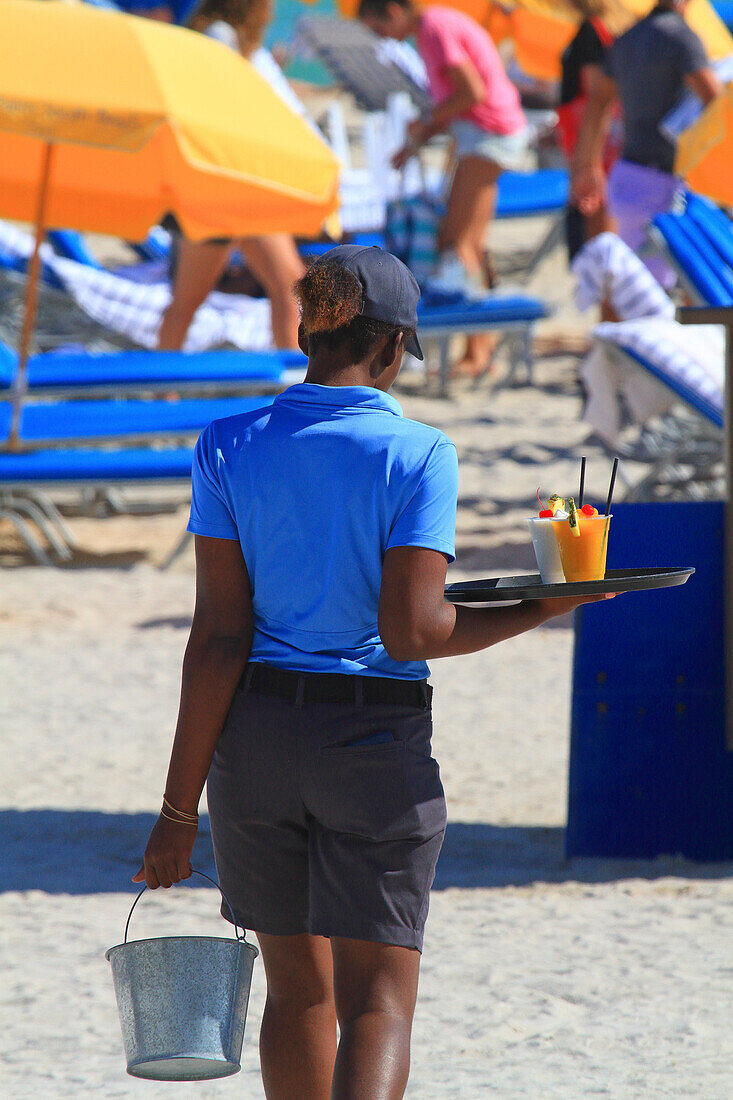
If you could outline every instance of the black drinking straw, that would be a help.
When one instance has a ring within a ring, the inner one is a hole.
[[[586,461],[586,457],[584,455],[581,459],[581,464],[580,481],[578,501],[578,509],[582,508],[583,504],[584,485]]]
[[[604,515],[607,516],[610,514],[611,503],[619,459],[617,455],[614,460],[606,506]]]

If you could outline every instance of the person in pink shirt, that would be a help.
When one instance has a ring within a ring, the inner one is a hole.
[[[438,241],[440,255],[435,280],[473,293],[486,291],[485,237],[495,209],[498,178],[503,170],[521,168],[527,150],[528,132],[518,93],[506,74],[500,56],[489,34],[474,19],[459,11],[437,5],[418,9],[411,0],[361,0],[358,18],[378,35],[402,41],[413,35],[427,71],[434,106],[428,115],[410,124],[408,144],[392,160],[396,167],[400,167],[436,134],[448,130],[455,140],[457,164]],[[491,345],[490,337],[471,337],[462,368],[469,374],[482,369]]]

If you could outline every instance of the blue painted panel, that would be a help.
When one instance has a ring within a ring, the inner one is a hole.
[[[609,568],[695,565],[697,572],[684,587],[620,596],[611,604],[590,605],[577,613],[573,690],[567,845],[568,856],[647,857],[677,853],[699,860],[733,859],[733,754],[726,749],[724,717],[723,576],[723,508],[720,502],[616,505],[609,548]]]

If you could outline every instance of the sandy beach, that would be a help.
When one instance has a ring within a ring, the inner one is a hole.
[[[414,1036],[412,1073],[407,1095],[414,1100],[635,1098],[725,1100],[733,1093],[733,1040],[729,1020],[733,942],[733,867],[661,859],[650,863],[571,860],[563,858],[573,623],[560,621],[483,654],[434,663],[435,743],[449,802],[450,823],[431,902]],[[0,917],[2,1094],[11,1098],[215,1096],[261,1097],[256,1038],[265,989],[262,965],[256,967],[241,1074],[223,1082],[177,1086],[134,1081],[125,1068],[106,948],[120,941],[133,890],[131,880],[158,807],[177,704],[180,664],[192,608],[193,564],[190,548],[167,573],[156,568],[184,530],[186,507],[168,515],[69,520],[86,553],[72,569],[41,569],[6,554],[0,610],[0,715],[4,744]],[[523,523],[538,484],[547,492],[575,481],[580,443],[586,438],[573,356],[541,359],[533,387],[499,388],[460,382],[449,402],[423,396],[418,378],[405,377],[397,394],[407,414],[440,425],[457,443],[461,467],[457,562],[450,570],[451,579],[531,570],[533,562]],[[226,934],[212,889],[185,887],[144,897],[134,917],[132,935]],[[609,459],[588,442],[590,499],[603,494]],[[207,824],[203,824],[194,862],[206,871],[213,866]],[[560,277],[562,258],[556,256],[543,278]]]
[[[565,857],[574,624],[570,616],[473,656],[431,662],[434,691],[434,746],[448,800],[449,824],[431,896],[406,1100],[730,1100],[733,1096],[733,864],[700,864],[672,855],[648,861]],[[75,488],[55,494],[78,546],[64,567],[38,567],[0,511],[0,1088],[0,1100],[210,1100],[263,1100],[257,1041],[266,992],[263,962],[256,962],[240,1073],[226,1080],[176,1085],[128,1077],[107,949],[121,942],[147,837],[159,811],[178,705],[181,665],[194,603],[194,556],[191,541],[180,547],[189,513],[185,486],[124,489],[128,510],[114,512],[90,491],[83,502]],[[488,241],[501,290],[537,295],[553,308],[535,330],[535,374],[508,377],[506,348],[490,377],[453,379],[447,398],[418,371],[405,371],[393,391],[406,415],[441,428],[456,442],[460,467],[456,560],[449,581],[536,571],[526,518],[536,513],[536,492],[569,494],[577,487],[580,455],[588,456],[585,502],[604,504],[612,458],[584,420],[578,372],[596,317],[577,313],[564,249],[557,249],[528,276],[528,261],[553,224],[539,217],[497,221]],[[215,889],[195,882],[144,894],[131,922],[132,939],[176,934],[230,936]],[[63,296],[43,287],[35,349],[73,341],[95,351],[142,341],[140,330],[116,336]],[[354,170],[372,163],[369,131],[354,100],[339,89],[298,86],[316,122],[327,121],[332,100],[339,99]],[[5,274],[0,340],[17,346],[22,324],[22,277]],[[85,239],[96,259],[110,268],[135,258],[123,240],[89,233]],[[192,864],[206,874],[216,875],[205,797]],[[288,37],[302,6],[281,2],[272,45]],[[525,166],[560,164],[562,155],[542,137]],[[208,173],[211,169],[197,145],[198,107],[186,110],[186,141]],[[615,500],[644,476],[644,465],[624,461]],[[292,202],[306,182],[276,177],[276,202]],[[217,111],[216,140],[228,175],[237,167]],[[542,106],[551,87],[544,78],[524,88]],[[425,153],[428,170],[444,161],[446,142]],[[260,223],[226,226],[228,236],[265,231]],[[75,121],[82,108],[68,95],[59,102]],[[132,237],[116,221],[87,223]],[[48,182],[53,138],[43,127]],[[314,80],[312,57],[298,75]],[[26,101],[6,90],[7,108]]]

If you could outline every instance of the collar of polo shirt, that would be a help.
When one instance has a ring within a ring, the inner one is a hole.
[[[390,394],[370,386],[329,386],[313,383],[302,383],[293,385],[275,398],[275,404],[317,404],[323,407],[362,409],[366,411],[380,410],[399,416],[403,416],[403,410],[395,398]]]

